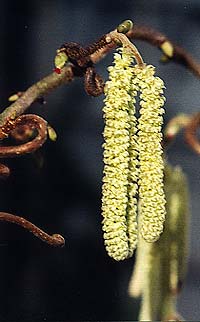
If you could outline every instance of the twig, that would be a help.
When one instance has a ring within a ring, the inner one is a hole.
[[[39,97],[47,94],[61,85],[65,83],[69,83],[74,78],[75,74],[75,70],[73,64],[69,64],[62,69],[62,73],[60,74],[53,73],[38,82],[25,91],[23,95],[15,102],[3,111],[0,115],[0,128],[4,125],[9,118],[15,118],[20,115],[24,113],[29,106]],[[196,76],[200,77],[200,64],[195,61],[187,52],[180,47],[176,45],[172,42],[164,35],[148,27],[134,25],[134,27],[126,34],[129,38],[142,40],[146,41],[155,46],[159,48],[166,42],[168,42],[172,45],[173,49],[173,55],[169,58],[180,64],[185,66],[193,72]],[[93,63],[96,63],[102,59],[107,54],[116,47],[116,43],[112,39],[108,41],[110,32],[99,39],[99,44],[97,40],[97,42],[86,48],[92,48],[90,55],[90,58]],[[166,57],[167,55],[166,51],[165,53]],[[106,36],[107,40],[105,42]],[[95,48],[97,50],[95,53]]]
[[[64,67],[61,74],[52,73],[27,89],[20,98],[4,110],[0,115],[0,127],[1,127],[6,123],[8,119],[13,119],[24,113],[26,110],[38,97],[43,96],[47,94],[55,89],[61,85],[65,83],[69,83],[73,79],[74,75],[73,72],[72,65],[69,64],[68,66]]]
[[[24,228],[35,235],[37,237],[43,241],[53,246],[61,246],[61,247],[65,245],[65,240],[61,235],[57,234],[49,235],[35,225],[30,222],[27,220],[21,217],[13,215],[8,213],[2,212],[0,212],[0,219],[1,221],[5,221],[17,224]]]
[[[9,132],[3,132],[7,129],[6,128],[2,127],[2,133],[0,133],[0,137],[8,133],[19,126],[23,125],[28,124],[30,129],[37,129],[38,133],[36,137],[31,141],[20,145],[14,146],[0,146],[0,158],[13,157],[28,153],[31,153],[35,151],[42,146],[42,144],[46,141],[47,135],[47,122],[43,119],[40,117],[36,115],[26,114],[28,115],[23,115],[14,120],[12,126],[9,123]]]
[[[170,43],[173,49],[173,51],[172,55],[168,56],[168,54],[165,50],[164,53],[170,59],[186,67],[192,71],[196,76],[200,77],[200,64],[194,60],[194,59],[189,53],[179,46],[174,43],[170,40],[163,34],[151,28],[145,26],[135,25],[134,26],[127,34],[128,37],[132,39],[136,39],[143,40],[161,49],[162,51],[161,47],[165,43]]]
[[[146,26],[138,25],[134,25],[132,29],[126,33],[126,36],[131,39],[143,40],[158,48],[162,50],[164,54],[168,57],[168,59],[186,67],[194,73],[198,77],[200,77],[200,64],[185,50],[171,41],[168,37],[154,29],[150,28]],[[116,43],[112,41],[100,50],[92,55],[91,56],[92,62],[96,63],[109,53],[113,49],[116,47]],[[170,50],[170,53],[162,49],[164,43],[168,43],[172,48],[172,53]]]

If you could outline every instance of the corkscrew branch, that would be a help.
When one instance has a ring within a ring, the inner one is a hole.
[[[57,234],[50,235],[45,232],[29,221],[22,217],[17,216],[9,213],[4,212],[0,212],[0,219],[1,221],[5,221],[16,224],[24,228],[30,232],[43,241],[53,246],[59,246],[61,247],[65,245],[65,240],[61,235]]]
[[[8,119],[14,116],[17,117],[25,112],[34,101],[38,98],[46,95],[61,85],[70,83],[76,76],[76,70],[75,66],[71,62],[64,67],[61,74],[52,73],[27,89],[19,99],[4,110],[0,115],[0,127],[4,126]],[[198,77],[200,77],[200,64],[194,60],[192,56],[179,46],[176,45],[163,34],[155,30],[145,26],[134,25],[126,34],[128,38],[133,39],[137,39],[145,41],[156,47],[157,47],[163,51],[162,47],[166,42],[171,44],[173,54],[169,56],[169,52],[168,54],[164,48],[164,54],[171,60],[186,67],[194,73]],[[100,38],[99,43],[98,41],[91,45],[86,48],[88,52],[90,47],[92,47],[90,54],[91,61],[95,64],[105,57],[107,54],[117,46],[115,42],[111,39],[109,40],[109,33]]]

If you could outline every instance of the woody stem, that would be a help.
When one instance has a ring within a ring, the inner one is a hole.
[[[64,238],[61,235],[57,234],[53,234],[52,236],[46,233],[35,225],[30,222],[22,217],[16,216],[8,213],[2,212],[0,212],[0,219],[1,221],[5,221],[17,224],[24,228],[35,235],[37,237],[43,241],[51,245],[56,246],[64,246],[65,242]]]

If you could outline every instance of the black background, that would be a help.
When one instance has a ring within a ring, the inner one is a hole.
[[[50,233],[61,233],[66,239],[66,247],[61,249],[53,248],[43,243],[19,227],[6,223],[0,223],[0,321],[55,321],[86,320],[113,321],[137,319],[139,302],[129,298],[127,288],[133,265],[134,258],[118,263],[108,257],[104,248],[101,229],[101,184],[103,164],[102,159],[102,139],[103,123],[102,116],[103,96],[96,98],[88,97],[83,88],[82,79],[76,79],[73,83],[61,87],[48,96],[46,106],[34,105],[28,110],[43,116],[57,130],[58,138],[56,143],[48,141],[37,156],[26,156],[5,162],[11,167],[12,173],[9,179],[0,183],[0,210],[9,212],[25,217]],[[200,16],[200,1],[169,0],[161,1],[134,0],[88,1],[9,1],[0,0],[0,101],[2,110],[8,105],[7,98],[13,93],[26,88],[52,71],[55,52],[62,43],[72,41],[88,44],[113,28],[128,17],[137,23],[149,25],[168,35],[172,40],[186,48],[196,57],[200,56],[199,22]],[[192,214],[189,268],[186,282],[178,303],[179,310],[186,320],[198,320],[200,312],[198,303],[200,282],[199,224],[199,181],[200,177],[198,156],[186,146],[181,133],[167,154],[172,164],[180,164],[188,175],[191,189],[191,210]],[[199,110],[199,81],[187,70],[172,63],[165,65],[159,64],[160,52],[148,44],[137,41],[136,43],[143,55],[145,61],[157,65],[157,73],[165,80],[167,97],[165,122],[181,111],[191,113]],[[112,62],[112,54],[97,65],[97,69],[106,79],[107,75],[106,67]],[[37,165],[42,158],[44,163],[42,168]]]

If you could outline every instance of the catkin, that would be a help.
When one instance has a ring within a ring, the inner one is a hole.
[[[106,84],[105,91],[106,97],[104,101],[105,103],[103,110],[105,122],[105,126],[103,135],[105,143],[103,144],[104,152],[104,172],[102,194],[102,209],[104,238],[106,249],[109,255],[118,261],[126,258],[132,255],[137,243],[136,201],[137,183],[137,145],[135,136],[136,128],[136,123],[134,102],[134,98],[137,94],[137,86],[131,85],[132,71],[131,64],[133,60],[131,53],[126,48],[122,48],[119,53],[115,53],[114,60],[114,66],[109,67],[109,79]]]
[[[140,212],[141,222],[140,232],[143,238],[148,242],[153,242],[157,240],[162,232],[165,218],[165,198],[163,186],[163,165],[161,141],[162,139],[161,129],[163,120],[162,115],[164,112],[163,106],[165,101],[163,94],[164,85],[162,80],[154,75],[155,71],[153,66],[148,65],[138,66],[139,65],[132,66],[133,59],[133,55],[129,48],[125,46],[120,51],[114,55],[114,66],[108,67],[109,75],[109,79],[106,83],[105,88],[105,105],[103,109],[105,124],[103,136],[105,141],[103,145],[104,151],[104,171],[102,193],[102,209],[104,238],[106,249],[109,255],[116,260],[122,260],[132,255],[137,243],[138,230],[137,225],[137,197],[139,185]],[[140,92],[140,115],[139,120],[136,119],[135,112],[136,97]]]
[[[141,213],[141,236],[148,242],[153,242],[158,240],[163,230],[163,226],[165,218],[165,198],[163,186],[163,170],[164,166],[162,156],[161,140],[162,140],[161,128],[163,121],[162,115],[164,112],[163,106],[165,101],[163,94],[164,82],[159,78],[154,76],[155,70],[153,66],[148,65],[142,69],[135,67],[134,71],[137,77],[135,80],[133,77],[133,82],[137,82],[141,93],[140,96],[140,114],[138,127],[139,163],[139,179],[138,183],[139,187],[139,193]]]

